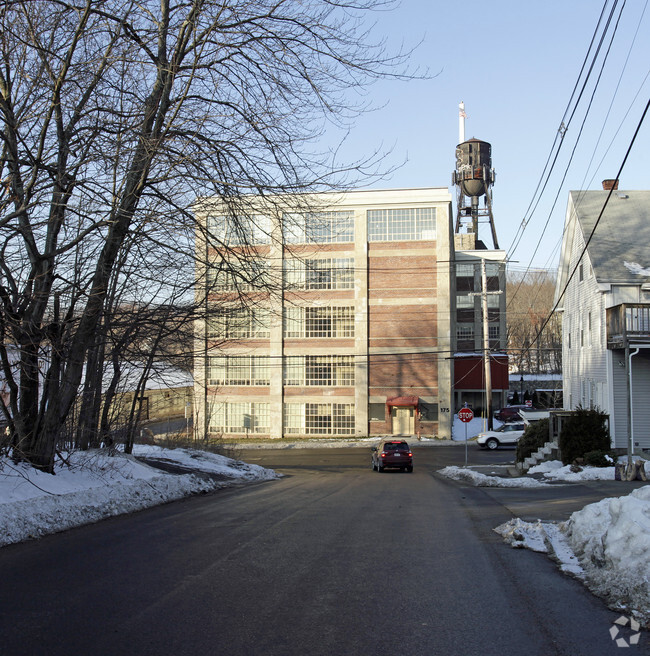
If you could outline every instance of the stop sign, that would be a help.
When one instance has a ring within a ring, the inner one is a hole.
[[[474,418],[474,414],[472,410],[469,408],[463,408],[459,410],[458,415],[459,419],[463,422],[469,422]]]

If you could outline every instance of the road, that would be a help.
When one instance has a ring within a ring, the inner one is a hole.
[[[560,574],[553,563],[543,555],[507,547],[492,529],[512,517],[508,497],[441,479],[434,471],[447,464],[463,464],[464,452],[460,447],[415,447],[415,473],[371,472],[368,449],[243,451],[242,459],[273,467],[286,475],[281,480],[224,490],[0,550],[0,654],[58,656],[131,654],[146,655],[395,655],[567,655],[621,654],[609,638],[609,628],[618,616],[574,580]],[[512,460],[512,451],[471,452],[472,461],[485,463]],[[627,652],[649,654],[650,635],[644,632],[640,644]],[[522,503],[522,491],[512,490],[514,503]]]

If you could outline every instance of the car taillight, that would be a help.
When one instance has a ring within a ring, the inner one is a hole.
[[[386,457],[387,453],[386,452],[382,452],[381,455],[381,457]]]
[[[410,457],[412,457],[412,452],[409,452],[408,455]]]

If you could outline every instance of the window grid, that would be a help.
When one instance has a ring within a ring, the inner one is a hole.
[[[499,339],[500,335],[500,326],[496,325],[489,325],[488,328],[488,336],[490,340],[494,340]]]
[[[256,258],[250,260],[233,263],[222,261],[217,265],[208,267],[207,272],[207,281],[208,291],[253,291],[266,288],[270,282],[270,265],[268,261]]]
[[[284,405],[285,434],[326,435],[353,435],[355,429],[354,404],[328,403],[290,403]]]
[[[271,243],[271,237],[272,225],[270,217],[253,214],[251,215],[239,215],[233,216],[215,215],[209,216],[207,221],[208,231],[212,238],[217,240],[224,244],[232,246],[239,245],[258,245]]]
[[[401,209],[367,210],[368,236],[369,241],[404,241],[427,240],[436,239],[436,208],[407,208]]]
[[[303,243],[342,243],[354,241],[354,213],[350,211],[332,211],[328,212],[298,213],[288,213],[283,215],[283,234],[284,242],[296,244]]]
[[[499,273],[500,264],[496,262],[486,262],[486,277],[498,277]]]
[[[285,359],[284,384],[288,386],[354,386],[355,382],[354,367],[354,356],[322,355],[324,356],[290,356]]]
[[[213,339],[266,338],[270,337],[270,317],[267,308],[241,308],[236,310],[224,311],[219,316],[208,318],[208,337]]]
[[[462,340],[474,339],[474,324],[458,324],[456,333],[457,335],[457,339]]]
[[[284,338],[339,338],[354,337],[355,328],[354,323],[354,307],[350,306],[343,307],[295,307],[285,308],[284,321]]]
[[[208,385],[219,385],[266,386],[270,385],[269,356],[250,356],[214,356],[209,358]]]
[[[475,271],[475,267],[474,263],[456,263],[456,277],[469,277],[473,278]]]
[[[350,289],[354,287],[354,271],[352,258],[324,258],[322,259],[292,260],[285,260],[285,286],[289,289],[321,290],[326,289],[336,290],[341,289]]]
[[[457,309],[473,309],[475,304],[475,297],[471,295],[467,294],[465,295],[457,295]]]
[[[222,403],[217,405],[210,417],[209,428],[209,433],[252,433],[257,434],[270,433],[270,403],[240,402],[233,403]]]

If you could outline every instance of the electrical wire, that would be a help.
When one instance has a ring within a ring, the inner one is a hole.
[[[580,254],[559,295],[554,305],[531,344],[529,345],[528,350],[538,341],[544,329],[559,306],[570,283],[579,267],[581,261],[589,246],[611,197],[614,191],[613,186],[609,192],[602,207],[591,231]],[[650,99],[646,105],[624,157],[615,179],[619,179],[647,114],[650,107]]]
[[[601,35],[599,45],[595,53],[579,94],[570,117],[567,117],[575,96],[601,26],[607,5],[610,0],[605,0],[597,23],[575,84],[561,120],[543,170],[530,202],[519,227],[507,252],[507,258],[511,259],[522,238],[526,228],[535,211],[548,184],[559,155],[565,136],[588,81],[605,34],[609,26],[613,12],[617,4],[617,0],[614,2],[604,29]]]

